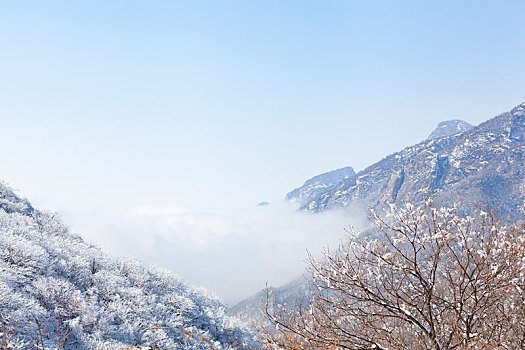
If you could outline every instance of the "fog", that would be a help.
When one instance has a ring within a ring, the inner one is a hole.
[[[263,289],[267,283],[276,286],[285,284],[305,271],[308,251],[318,257],[323,247],[335,247],[345,238],[345,229],[351,225],[358,230],[367,223],[366,215],[346,210],[333,210],[317,214],[299,211],[296,206],[278,200],[265,207],[255,206],[238,210],[227,211],[215,209],[191,210],[180,207],[134,207],[112,212],[92,210],[83,212],[65,212],[65,220],[73,226],[73,230],[112,253],[136,256],[148,263],[164,266],[179,274],[189,283],[205,287],[213,291],[227,303],[231,305]]]

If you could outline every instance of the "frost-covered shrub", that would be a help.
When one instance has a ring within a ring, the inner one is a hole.
[[[136,345],[151,346],[163,349],[196,349],[209,348],[210,343],[216,349],[238,348],[242,341],[253,344],[251,334],[233,319],[225,316],[224,305],[210,292],[188,286],[175,274],[165,269],[145,266],[133,257],[112,257],[69,231],[56,214],[34,210],[27,201],[19,198],[5,185],[0,184],[0,349],[26,349],[33,345],[54,349],[120,349]]]

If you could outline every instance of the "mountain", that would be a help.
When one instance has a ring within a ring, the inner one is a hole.
[[[466,132],[473,128],[474,126],[464,121],[460,120],[450,120],[448,121],[444,121],[439,123],[435,130],[434,129],[428,138],[431,139],[436,139],[448,136],[450,136]]]
[[[525,102],[511,110],[474,127],[467,123],[458,120],[443,122],[433,131],[428,139],[390,155],[353,176],[321,189],[314,195],[301,203],[301,209],[319,212],[336,208],[352,206],[366,213],[369,207],[379,211],[388,208],[390,203],[400,203],[408,201],[416,205],[420,203],[429,195],[434,195],[435,203],[444,202],[455,202],[462,208],[467,210],[474,205],[487,203],[492,207],[515,217],[522,217],[525,204]],[[228,313],[245,319],[250,313],[255,320],[264,320],[264,315],[259,310],[264,296],[260,293],[231,308]],[[272,295],[279,302],[293,303],[294,296],[301,300],[308,289],[306,283],[296,280],[282,287],[274,289]]]
[[[139,345],[165,349],[229,349],[244,342],[253,342],[250,333],[234,319],[225,314],[225,307],[218,298],[206,290],[187,285],[175,274],[159,267],[145,266],[133,257],[112,257],[70,231],[55,214],[34,209],[27,200],[21,198],[5,185],[0,183],[0,349],[27,349],[36,344],[36,348],[91,349],[121,349]]]
[[[247,324],[254,323],[253,326],[258,328],[261,324],[271,331],[273,324],[264,316],[264,310],[267,299],[267,291],[264,289],[258,293],[244,300],[228,309],[227,313],[232,316],[238,318]],[[269,287],[268,289],[272,301],[284,306],[293,307],[299,301],[306,300],[310,292],[307,285],[305,276],[301,276],[281,287]],[[272,309],[273,304],[271,303],[268,308]]]
[[[307,180],[302,186],[293,190],[286,195],[286,200],[296,202],[303,206],[310,202],[321,194],[326,192],[333,188],[336,185],[347,180],[351,182],[355,180],[356,173],[352,167],[349,166],[324,173]]]
[[[392,154],[358,173],[353,181],[345,180],[321,193],[317,197],[302,205],[302,209],[319,212],[328,209],[353,205],[378,209],[387,207],[389,203],[398,203],[410,201],[416,204],[422,201],[427,195],[433,195],[438,202],[457,202],[466,208],[481,203],[486,203],[514,216],[518,215],[524,210],[525,193],[524,178],[525,126],[525,102],[510,111],[502,114],[464,132],[446,136],[426,139],[420,143]],[[443,131],[449,128],[437,128]]]

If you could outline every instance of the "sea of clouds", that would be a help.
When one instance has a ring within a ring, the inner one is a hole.
[[[300,212],[293,204],[276,201],[265,207],[255,206],[236,210],[210,209],[193,210],[174,206],[161,207],[147,206],[120,209],[115,211],[93,210],[66,214],[66,220],[74,230],[90,241],[115,254],[134,255],[146,262],[167,267],[183,277],[187,282],[205,287],[215,292],[231,305],[263,289],[267,282],[274,286],[283,285],[305,272],[308,251],[318,257],[323,248],[334,248],[343,240],[350,225],[361,230],[367,223],[366,215],[346,210],[333,210],[321,213]]]

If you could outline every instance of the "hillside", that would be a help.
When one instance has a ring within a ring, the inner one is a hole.
[[[15,349],[26,349],[37,340],[39,348],[43,342],[46,348],[85,349],[120,349],[127,346],[144,345],[156,345],[166,349],[209,349],[208,343],[219,349],[228,349],[243,342],[252,342],[252,336],[232,318],[225,315],[225,307],[218,298],[206,290],[189,286],[173,273],[158,267],[145,266],[132,257],[112,257],[70,231],[55,214],[34,209],[27,200],[20,198],[7,186],[0,184],[0,329],[0,344]]]

